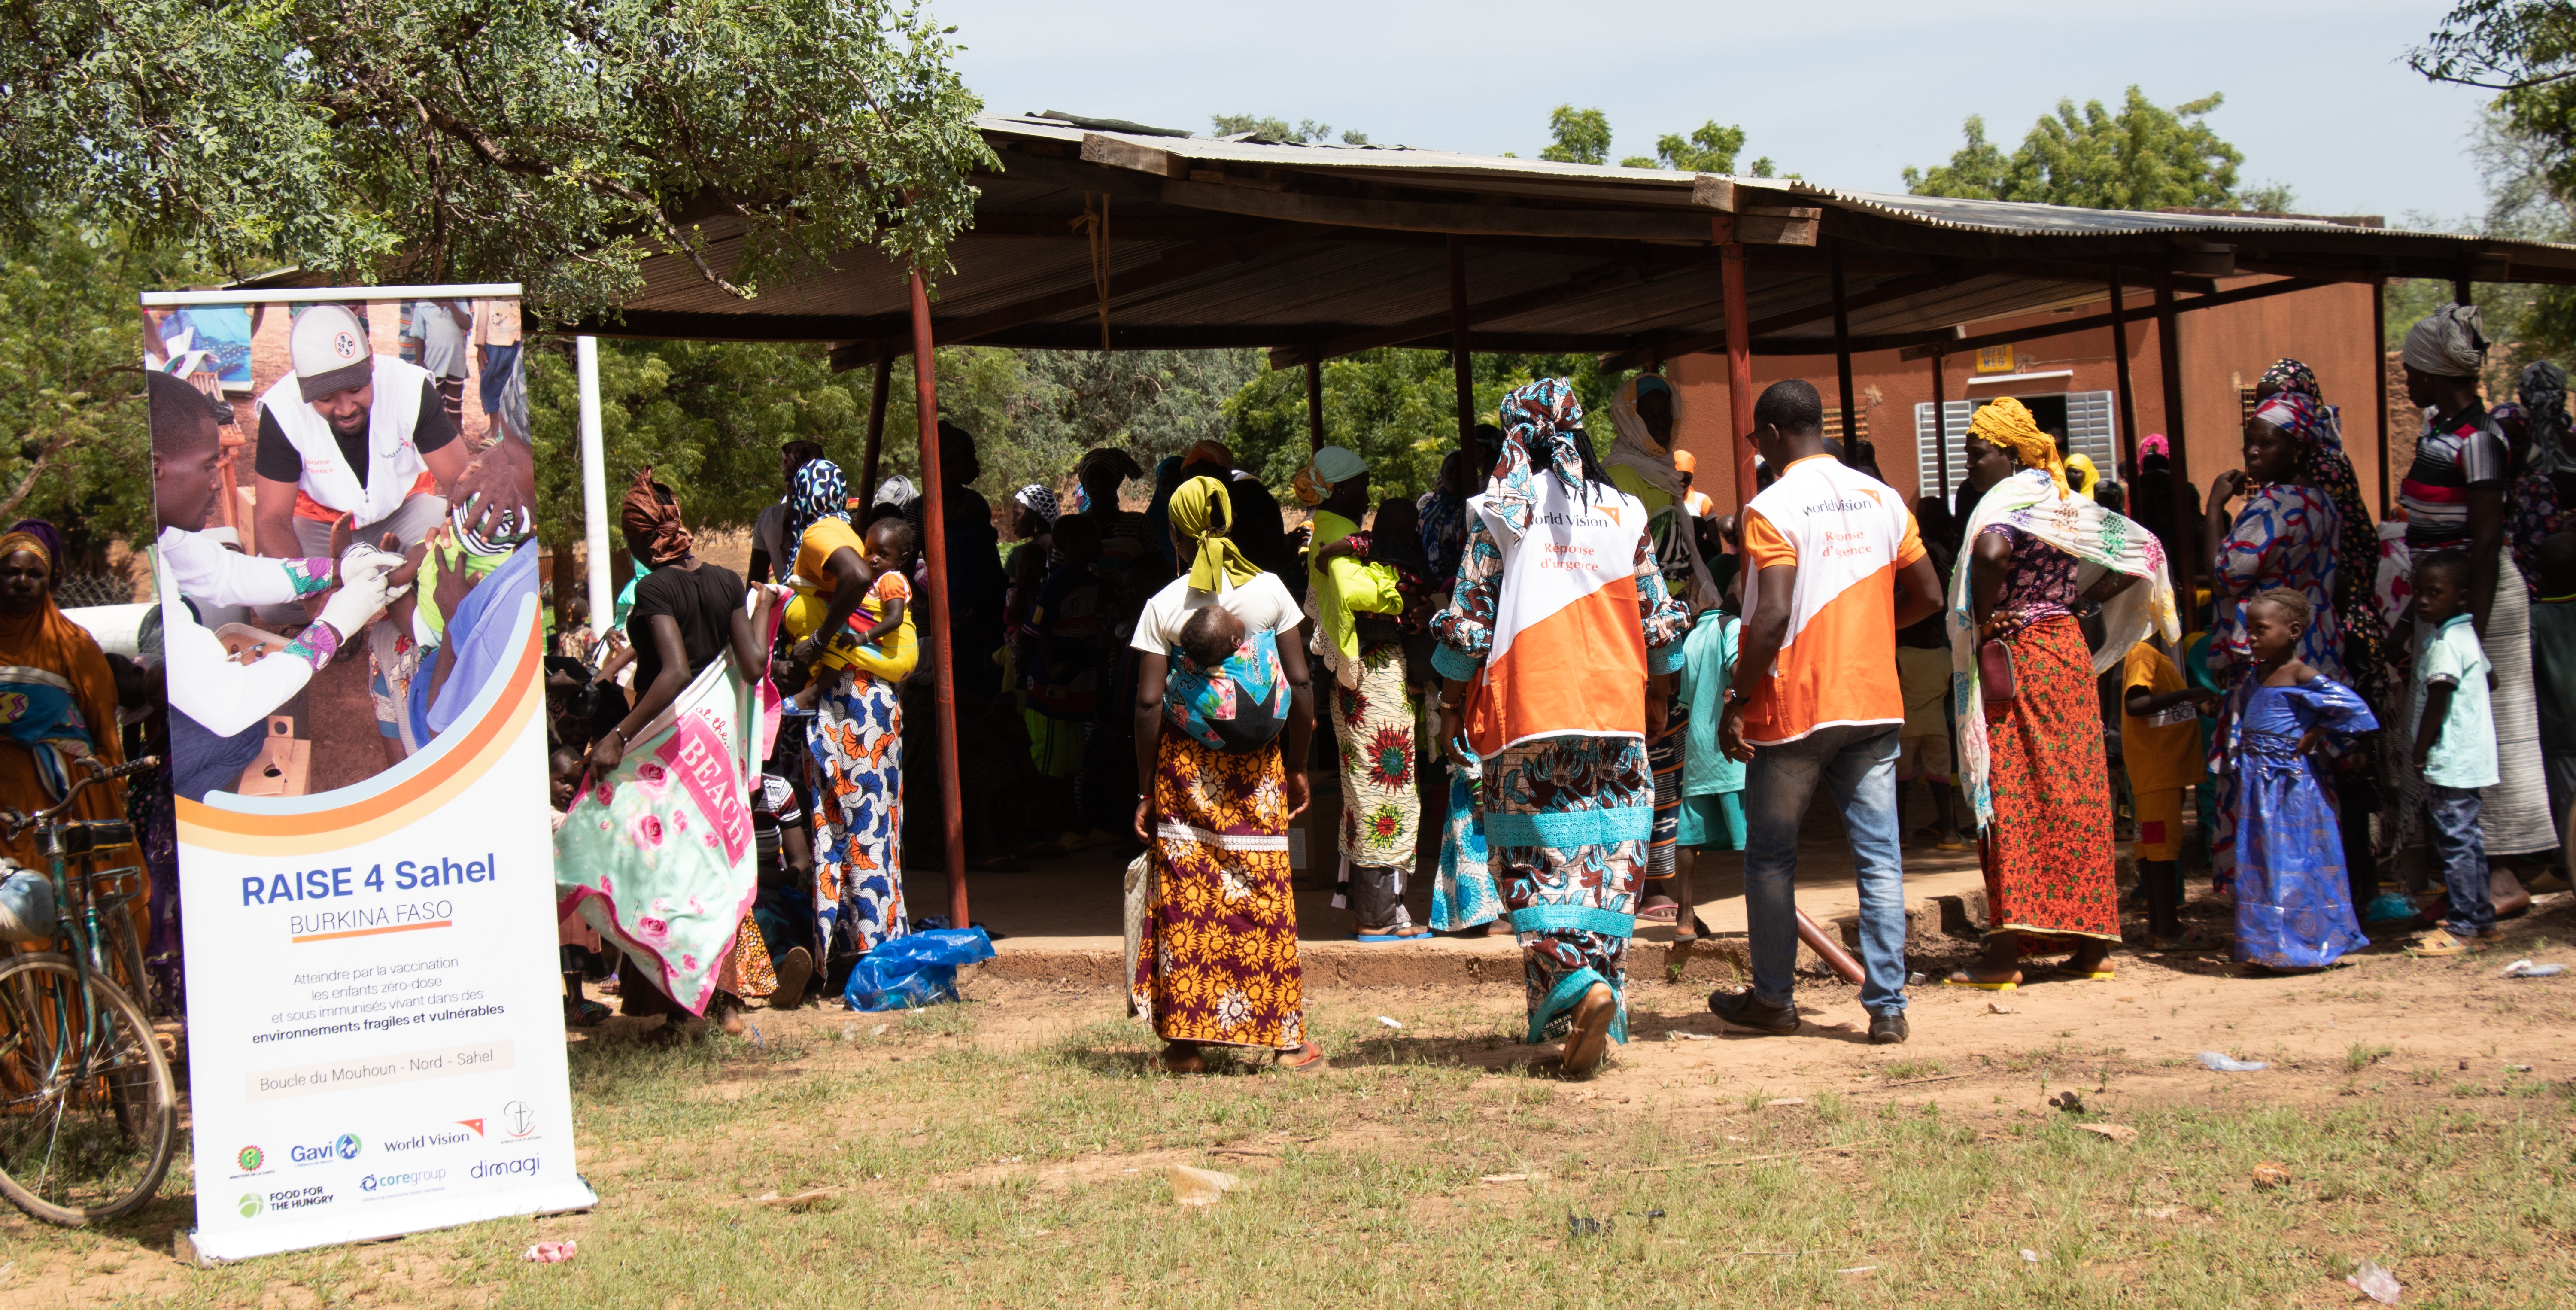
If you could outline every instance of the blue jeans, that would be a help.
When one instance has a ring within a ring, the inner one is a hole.
[[[2482,802],[2480,790],[2428,784],[2427,797],[2432,845],[2440,863],[2451,911],[2443,926],[2457,937],[2469,938],[2495,924],[2495,914],[2490,895],[2489,866],[2484,852],[2480,821]]]
[[[1748,836],[1744,872],[1755,997],[1769,1004],[1791,1003],[1797,942],[1794,892],[1799,828],[1820,780],[1830,788],[1851,842],[1860,896],[1861,956],[1865,974],[1860,1000],[1872,1016],[1901,1013],[1905,1007],[1904,917],[1898,807],[1894,773],[1898,750],[1898,725],[1848,725],[1824,728],[1792,743],[1760,747],[1747,769],[1744,796]]]

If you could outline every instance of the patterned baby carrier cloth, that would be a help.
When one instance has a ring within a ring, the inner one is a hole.
[[[1167,723],[1210,749],[1233,754],[1252,754],[1269,745],[1281,732],[1288,708],[1288,688],[1277,657],[1274,632],[1264,630],[1248,633],[1229,658],[1214,668],[1202,668],[1176,646],[1169,651],[1170,665],[1165,687],[1164,708]]]

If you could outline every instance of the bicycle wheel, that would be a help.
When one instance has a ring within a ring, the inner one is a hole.
[[[126,992],[100,977],[88,979],[97,1022],[87,1022],[79,975],[65,955],[43,953],[0,959],[0,1194],[35,1218],[70,1228],[128,1213],[154,1196],[170,1165],[176,1148],[176,1096],[173,1078],[140,1006]]]

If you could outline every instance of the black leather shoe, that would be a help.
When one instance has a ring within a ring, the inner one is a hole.
[[[1708,1001],[1709,1009],[1727,1023],[1768,1035],[1790,1035],[1796,1033],[1801,1023],[1794,1005],[1777,1005],[1761,1002],[1750,989],[1733,994],[1712,992]]]
[[[1910,1035],[1910,1026],[1903,1011],[1872,1016],[1869,1031],[1870,1044],[1884,1045],[1905,1043]]]

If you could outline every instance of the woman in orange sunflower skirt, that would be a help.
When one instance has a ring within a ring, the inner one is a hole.
[[[1271,1052],[1282,1067],[1301,1072],[1323,1069],[1326,1058],[1306,1033],[1286,825],[1309,803],[1304,769],[1314,715],[1307,660],[1295,633],[1303,613],[1280,579],[1253,566],[1229,537],[1232,508],[1224,483],[1200,476],[1177,487],[1167,507],[1176,557],[1186,569],[1144,604],[1131,644],[1140,656],[1135,725],[1138,775],[1147,790],[1137,803],[1134,833],[1146,844],[1154,883],[1142,926],[1130,1001],[1167,1044],[1158,1061],[1171,1073],[1205,1072],[1208,1044]]]
[[[2055,443],[2018,400],[2003,397],[1978,408],[1964,440],[1969,481],[1980,495],[1966,534],[1967,552],[1952,581],[1949,614],[1963,779],[1979,820],[1990,921],[1982,959],[1944,979],[1948,985],[2000,990],[2020,984],[2024,957],[2073,953],[2057,972],[2091,980],[2110,980],[2109,950],[2120,941],[2111,810],[2096,679],[2153,631],[2174,642],[2180,633],[2162,546],[2145,527],[2071,491]],[[2106,638],[2098,654],[2090,649],[2076,615],[2086,601],[2099,603]]]

